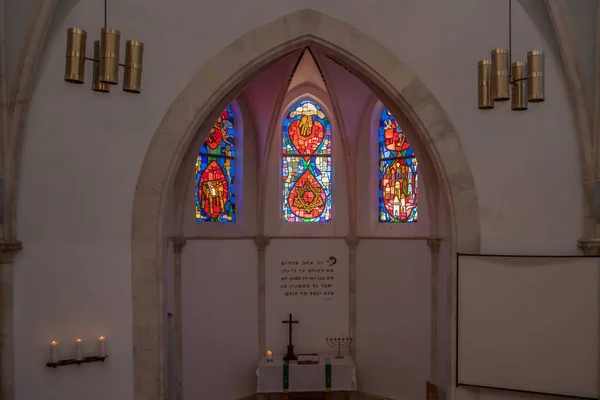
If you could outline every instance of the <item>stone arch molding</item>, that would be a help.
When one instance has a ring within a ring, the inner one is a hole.
[[[164,342],[162,268],[165,246],[164,217],[166,212],[165,201],[179,165],[190,142],[204,121],[213,121],[219,112],[249,81],[282,56],[297,48],[310,44],[339,61],[364,80],[396,116],[403,116],[419,135],[427,150],[440,180],[449,208],[452,251],[478,252],[480,237],[479,208],[473,177],[458,135],[444,110],[420,79],[383,46],[371,37],[346,23],[313,9],[305,9],[285,16],[247,33],[222,50],[205,63],[169,108],[153,137],[144,159],[136,187],[132,213],[132,271],[134,400],[162,400],[165,395],[163,346]]]

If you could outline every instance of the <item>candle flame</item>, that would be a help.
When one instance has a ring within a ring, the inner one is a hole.
[[[54,339],[51,343],[51,345],[57,345],[58,344],[56,340],[55,342]]]
[[[272,351],[268,350],[270,351],[267,351],[267,355],[270,356],[272,355]]]
[[[98,340],[103,341],[106,339],[104,338],[106,337],[102,336],[101,337],[100,336]]]
[[[80,339],[76,339],[77,344],[78,343],[81,343],[82,341],[82,339],[78,338]]]

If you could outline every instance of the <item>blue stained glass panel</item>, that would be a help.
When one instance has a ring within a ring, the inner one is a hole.
[[[379,130],[379,222],[416,222],[418,215],[418,162],[408,141],[403,131],[397,124],[395,119],[388,110],[384,109],[381,115]]]
[[[214,124],[196,160],[195,166],[196,186],[195,184],[196,216],[196,222],[235,222],[235,198],[236,194],[235,181],[235,135],[232,108],[228,105]]]

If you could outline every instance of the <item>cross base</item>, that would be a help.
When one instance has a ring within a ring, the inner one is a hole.
[[[292,345],[288,345],[287,348],[288,349],[287,353],[283,358],[284,361],[290,361],[297,360],[297,356],[294,352],[294,346]]]

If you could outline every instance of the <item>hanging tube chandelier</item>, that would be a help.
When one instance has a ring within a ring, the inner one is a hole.
[[[532,50],[527,53],[527,62],[519,61],[511,62],[512,42],[512,0],[509,0],[509,49],[499,48],[491,50],[491,59],[479,60],[478,65],[478,109],[483,110],[493,109],[496,103],[511,100],[511,110],[516,111],[523,111],[528,109],[528,103],[537,103],[545,101],[545,77],[544,52],[540,50]]]
[[[85,83],[85,61],[93,61],[93,77],[92,90],[106,93],[110,92],[111,85],[119,85],[119,66],[124,67],[123,91],[130,93],[141,93],[143,56],[144,47],[143,43],[133,40],[125,41],[125,62],[120,64],[120,30],[107,27],[107,0],[104,0],[104,26],[101,30],[100,40],[94,41],[94,49],[92,58],[87,57],[86,48],[87,34],[85,30],[77,28],[68,28],[67,33],[66,60],[64,80],[71,83],[80,84]]]

